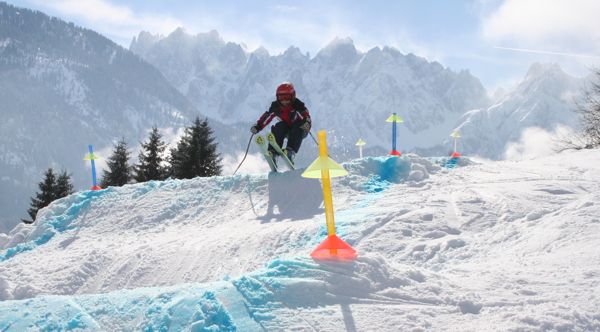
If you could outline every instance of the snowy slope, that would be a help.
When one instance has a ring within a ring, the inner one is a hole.
[[[344,164],[351,175],[332,181],[338,234],[360,252],[356,263],[315,263],[307,255],[326,235],[319,182],[300,178],[298,172],[145,183],[76,194],[58,201],[45,209],[33,226],[21,226],[3,240],[5,249],[0,252],[0,322],[1,330],[18,331],[28,328],[159,330],[177,331],[190,326],[197,330],[290,330],[311,331],[368,330],[387,331],[410,330],[600,330],[599,257],[597,253],[600,240],[600,162],[598,151],[580,151],[520,162],[492,162],[473,165],[464,160],[461,167],[449,170],[413,154],[399,158],[365,158]]]

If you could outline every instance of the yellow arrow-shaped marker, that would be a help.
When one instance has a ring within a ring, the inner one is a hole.
[[[388,122],[404,123],[403,119],[399,116],[395,114],[393,114],[385,121]]]
[[[302,177],[309,178],[322,178],[327,177],[327,178],[343,176],[347,175],[348,173],[344,168],[328,156],[328,153],[326,143],[326,134],[324,130],[318,132],[319,150],[319,157],[303,172]]]
[[[355,145],[359,147],[359,154],[360,158],[363,158],[362,148],[365,144],[366,146],[366,142],[361,139],[359,139]]]
[[[87,153],[89,154],[86,154],[83,160],[87,161],[90,160],[97,160],[101,158],[92,153]]]

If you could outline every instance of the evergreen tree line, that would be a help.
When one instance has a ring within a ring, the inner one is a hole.
[[[59,174],[55,174],[53,169],[50,168],[45,172],[43,181],[39,183],[39,187],[40,191],[33,197],[31,199],[31,205],[27,212],[28,212],[30,220],[23,219],[22,221],[26,223],[31,223],[35,220],[38,210],[39,210],[45,207],[55,200],[69,195],[73,193],[73,186],[70,175],[65,171],[63,171]]]
[[[176,147],[170,150],[170,156],[164,155],[167,146],[157,128],[153,127],[146,142],[141,142],[141,149],[138,156],[138,163],[132,166],[129,161],[131,153],[124,138],[117,142],[110,156],[107,160],[107,169],[103,170],[100,186],[104,188],[111,186],[122,186],[129,183],[157,180],[164,180],[168,178],[187,179],[220,175],[222,170],[222,159],[217,150],[217,144],[213,135],[213,130],[209,127],[207,119],[201,120],[197,117],[192,125],[186,128]],[[44,173],[44,179],[39,184],[39,191],[32,200],[31,207],[28,211],[31,220],[23,220],[23,222],[30,223],[35,219],[38,210],[48,205],[56,199],[61,198],[73,193],[73,187],[70,176],[65,170],[57,178],[51,167]]]

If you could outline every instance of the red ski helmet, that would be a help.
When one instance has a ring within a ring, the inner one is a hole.
[[[277,100],[279,100],[281,95],[282,96],[290,96],[290,99],[293,100],[295,99],[295,90],[293,84],[288,82],[283,82],[277,87],[276,92],[276,96]]]

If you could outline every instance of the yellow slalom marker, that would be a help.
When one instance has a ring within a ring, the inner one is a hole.
[[[363,158],[363,155],[362,150],[364,145],[366,145],[366,142],[359,138],[359,139],[355,145],[359,147],[359,154],[360,158]]]
[[[322,130],[318,132],[319,150],[319,156],[305,171],[302,176],[306,178],[321,178],[322,182],[328,237],[310,254],[314,259],[351,260],[355,259],[357,255],[356,251],[349,245],[338,237],[335,232],[335,227],[332,198],[330,177],[335,177],[344,176],[349,173],[341,166],[328,156],[326,141],[326,132]]]
[[[461,138],[460,132],[458,131],[453,131],[451,135],[450,136],[454,138],[454,150],[451,156],[453,158],[459,158],[460,156],[460,155],[457,151],[457,142],[459,138]]]

